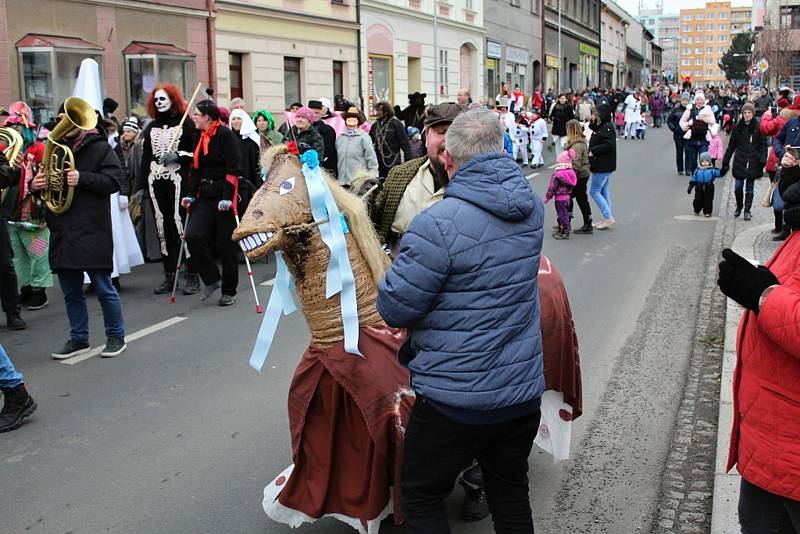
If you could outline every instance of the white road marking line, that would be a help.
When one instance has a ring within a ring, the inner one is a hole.
[[[261,286],[273,286],[275,282],[275,278],[272,279],[268,280],[267,280],[259,284]]]
[[[556,164],[554,164],[548,167],[550,169],[554,169],[556,168]]]
[[[126,336],[125,338],[126,344],[179,323],[187,319],[188,317],[176,316],[159,323],[157,323]],[[104,345],[93,349],[89,352],[75,357],[63,360],[60,363],[72,365],[82,362],[101,353],[104,347]]]
[[[534,178],[540,174],[541,173],[533,173],[529,175],[528,176],[529,180],[530,178]]]

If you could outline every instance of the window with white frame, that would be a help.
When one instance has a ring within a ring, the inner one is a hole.
[[[439,49],[439,82],[444,91],[443,95],[447,93],[448,81],[448,51],[444,49]]]
[[[728,41],[728,36],[726,35],[719,35],[719,41],[725,42]]]
[[[702,32],[704,28],[704,27],[701,23],[700,25],[696,25],[695,30],[698,32]]]
[[[713,47],[707,47],[706,49],[706,53],[713,53],[714,49]]]
[[[692,20],[692,15],[690,14],[686,14],[683,16],[683,20],[685,21],[689,21]]]
[[[691,59],[686,58],[684,59],[683,59],[681,63],[683,67],[684,66],[690,66],[691,64]]]
[[[715,18],[715,14],[712,12],[713,13],[708,13],[708,20],[713,20]]]
[[[728,29],[728,25],[726,24],[719,24],[719,30],[722,31],[727,31]]]
[[[690,44],[691,42],[691,37],[689,36],[685,36],[682,38],[682,42],[685,44]]]
[[[695,20],[704,20],[704,14],[702,13],[695,15]]]
[[[709,31],[713,31],[715,26],[713,25],[715,24],[707,24],[706,26],[706,30]]]
[[[727,52],[727,49],[724,47],[718,47],[717,51],[719,52],[717,53],[723,54]]]
[[[691,25],[684,25],[683,27],[683,31],[686,32],[691,32]]]
[[[690,55],[691,53],[691,48],[683,48],[682,52],[684,56],[685,55]]]
[[[169,45],[133,42],[122,51],[126,63],[128,86],[128,105],[130,110],[140,113],[144,113],[144,106],[147,96],[158,83],[172,83],[181,89],[184,95],[191,94],[193,89],[195,68],[195,58],[193,54]]]
[[[695,48],[695,54],[702,54],[703,52],[703,48]]]
[[[699,66],[703,65],[702,58],[696,58],[695,61],[695,65]]]
[[[726,12],[722,12],[721,14],[720,12],[720,17],[718,17],[722,20],[724,20],[728,19],[728,13]]]

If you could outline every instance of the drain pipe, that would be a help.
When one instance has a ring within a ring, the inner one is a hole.
[[[206,0],[207,15],[206,18],[207,40],[208,70],[208,83],[207,87],[215,89],[216,85],[216,77],[215,73],[216,69],[215,64],[215,27],[214,22],[215,0]]]
[[[357,28],[356,32],[357,38],[356,46],[357,58],[358,86],[358,97],[360,102],[359,106],[361,110],[365,109],[364,105],[363,86],[362,58],[361,41],[361,4],[360,0],[356,0],[356,16]]]

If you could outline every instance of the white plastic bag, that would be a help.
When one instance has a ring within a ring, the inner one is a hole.
[[[565,403],[562,392],[551,390],[546,390],[541,398],[541,418],[538,432],[534,442],[538,447],[551,454],[556,462],[569,458],[572,426],[572,407]],[[565,412],[563,417],[561,411]]]

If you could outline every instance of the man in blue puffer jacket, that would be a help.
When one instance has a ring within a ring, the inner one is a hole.
[[[443,200],[417,215],[402,240],[400,252],[379,288],[377,308],[388,325],[408,328],[408,337],[399,357],[410,369],[411,385],[418,397],[406,432],[402,492],[408,533],[449,533],[443,500],[450,492],[458,473],[476,457],[482,468],[487,497],[497,532],[534,533],[528,493],[528,457],[538,428],[540,399],[544,386],[537,277],[543,234],[543,205],[512,158],[503,152],[503,132],[495,114],[480,109],[459,115],[446,133],[445,165],[450,178]]]

